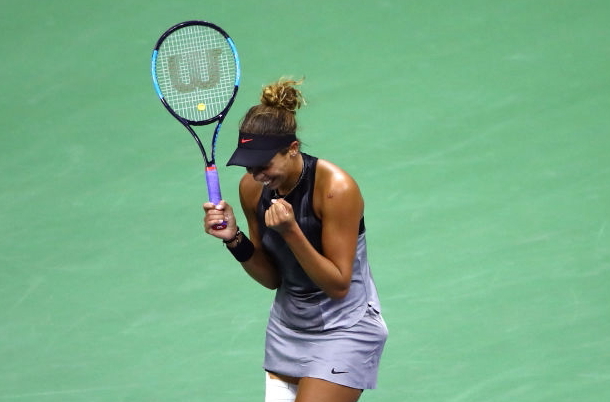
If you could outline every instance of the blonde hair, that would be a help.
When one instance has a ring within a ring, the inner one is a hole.
[[[302,84],[303,79],[297,81],[290,79],[283,78],[275,82],[265,86],[262,91],[259,105],[251,107],[242,120],[240,127],[240,131],[252,134],[267,135],[283,135],[296,134],[297,127],[296,116],[296,112],[301,106],[306,104],[301,91],[295,87]]]

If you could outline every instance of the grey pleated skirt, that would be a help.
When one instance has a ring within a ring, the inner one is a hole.
[[[369,307],[361,320],[349,328],[315,332],[299,331],[285,327],[277,318],[272,315],[267,326],[264,369],[270,372],[295,377],[312,377],[358,389],[376,389],[379,362],[388,334],[387,327],[380,313]]]

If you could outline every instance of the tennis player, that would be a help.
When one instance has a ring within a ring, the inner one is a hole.
[[[276,291],[267,327],[264,366],[266,378],[266,402],[353,402],[358,400],[363,390],[376,388],[379,363],[388,332],[381,314],[380,303],[368,262],[363,214],[364,202],[357,183],[344,171],[333,163],[302,153],[297,135],[296,112],[304,102],[295,80],[282,80],[264,87],[260,104],[251,107],[241,122],[237,148],[227,164],[246,167],[246,173],[240,181],[239,190],[241,205],[247,220],[248,236],[238,228],[232,206],[223,200],[217,205],[205,203],[204,229],[207,233],[223,240],[227,248],[250,276],[264,286]],[[228,223],[226,229],[214,230],[213,226],[224,221]]]

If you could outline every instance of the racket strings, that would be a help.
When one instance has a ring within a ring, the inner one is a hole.
[[[185,27],[172,32],[164,41],[158,51],[156,71],[159,87],[168,105],[180,116],[191,121],[203,121],[211,119],[219,115],[233,96],[236,78],[236,64],[232,50],[226,38],[216,30],[205,26],[196,25]]]

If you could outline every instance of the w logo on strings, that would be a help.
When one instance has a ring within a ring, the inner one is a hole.
[[[178,92],[185,93],[189,93],[199,89],[206,90],[214,87],[220,83],[219,59],[222,53],[222,49],[216,48],[205,51],[196,51],[184,54],[173,55],[168,57],[168,67],[171,84]],[[204,71],[206,72],[207,79],[203,80],[203,75],[202,68],[205,63]]]

